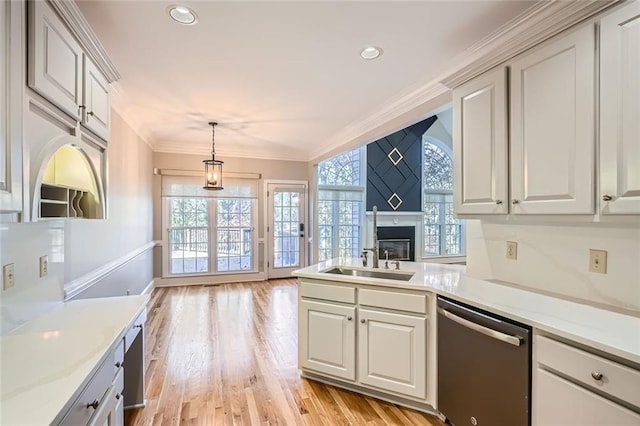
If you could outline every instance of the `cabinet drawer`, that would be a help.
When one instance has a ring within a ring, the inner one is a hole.
[[[124,337],[120,343],[115,350],[113,354],[113,362],[114,374],[118,374],[118,371],[121,370],[124,362],[125,346]]]
[[[61,424],[64,425],[74,426],[87,424],[102,402],[108,389],[109,389],[114,377],[113,371],[112,358],[108,357],[101,365],[96,373],[83,391],[70,408]],[[98,405],[95,408],[89,405],[96,401],[98,401]]]
[[[301,297],[334,301],[355,304],[355,288],[336,285],[332,285],[320,284],[303,281],[301,281],[299,290]]]
[[[359,304],[368,306],[419,313],[427,314],[427,300],[426,295],[403,293],[375,290],[361,289],[359,296]]]
[[[127,332],[124,339],[125,345],[125,351],[127,351],[139,333],[142,329],[146,321],[146,309],[144,309],[133,322],[132,325]]]
[[[640,371],[638,371],[602,357],[542,336],[537,336],[535,342],[536,361],[571,378],[629,403],[640,408]],[[593,379],[592,375],[602,374],[601,380]]]

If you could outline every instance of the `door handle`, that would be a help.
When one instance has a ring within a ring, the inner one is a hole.
[[[523,339],[518,336],[514,336],[500,332],[465,319],[441,308],[437,308],[438,313],[451,320],[465,327],[490,337],[515,346],[520,346]]]

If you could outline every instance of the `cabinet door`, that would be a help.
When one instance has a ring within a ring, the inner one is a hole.
[[[101,400],[96,412],[92,417],[88,424],[90,426],[116,426],[120,418],[120,413],[118,413],[118,407],[122,408],[121,402],[122,398],[117,399],[115,395],[119,395],[114,386],[112,386]]]
[[[28,3],[30,16],[29,35],[29,43],[28,80],[29,86],[76,119],[80,119],[80,108],[82,84],[82,49],[71,33],[49,4],[44,1],[33,1]]]
[[[84,79],[83,94],[85,107],[83,113],[83,124],[99,136],[106,140],[110,139],[110,115],[109,92],[108,82],[87,56],[83,54],[84,66]]]
[[[457,214],[508,214],[508,204],[507,166],[508,162],[507,131],[507,69],[503,67],[477,78],[455,89],[453,95],[454,124],[453,128],[455,177],[454,182],[454,201]]]
[[[624,7],[615,11],[601,20],[600,103],[600,175],[601,213],[606,214],[640,214],[640,2],[631,2]]]
[[[3,1],[0,5],[0,67],[0,212],[5,213],[21,212],[22,208],[22,130],[23,64],[24,60],[23,51],[23,2]]]
[[[633,412],[588,390],[576,385],[545,370],[538,368],[534,373],[533,404],[532,420],[534,426],[564,426],[607,425],[630,426],[640,424],[640,415]]]
[[[516,214],[594,214],[594,167],[595,145],[594,137],[595,37],[594,25],[587,26],[548,44],[514,61],[511,66],[511,130],[510,135],[512,212]]]
[[[376,388],[422,399],[426,399],[426,318],[364,309],[359,309],[359,348],[358,379],[361,384],[372,386]]]
[[[355,380],[355,307],[344,306],[305,300],[301,300],[299,306],[299,363],[300,367],[331,375],[340,378],[351,380]]]

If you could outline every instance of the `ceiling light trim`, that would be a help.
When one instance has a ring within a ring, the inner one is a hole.
[[[172,4],[167,7],[167,13],[172,21],[178,24],[188,26],[192,26],[198,24],[198,16],[196,12],[191,8],[185,5],[179,4]],[[185,20],[186,17],[189,20]]]

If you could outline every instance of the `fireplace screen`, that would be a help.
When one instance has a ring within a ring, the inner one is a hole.
[[[385,259],[385,251],[387,251],[389,260],[411,260],[410,239],[386,239],[382,240],[379,240],[379,259]]]

